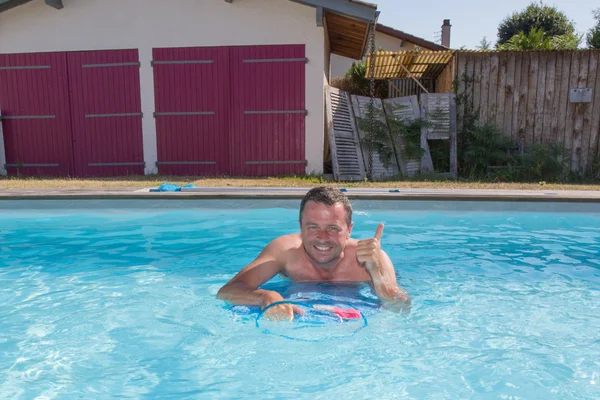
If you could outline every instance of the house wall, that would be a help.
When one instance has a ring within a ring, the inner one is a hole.
[[[397,38],[380,32],[376,32],[375,39],[377,49],[383,49],[389,51],[395,51],[410,50],[414,49],[415,45],[411,43],[402,41],[403,40]],[[353,62],[357,62],[358,60],[332,54],[331,57],[330,78],[339,77],[344,76],[348,69],[349,69]]]
[[[141,66],[140,73],[143,119],[144,159],[146,163],[146,173],[156,173],[155,163],[157,158],[156,129],[153,113],[155,108],[153,71],[151,64],[153,47],[223,46],[246,45],[291,44],[305,44],[308,61],[306,68],[306,105],[307,111],[305,145],[308,164],[306,168],[306,173],[321,173],[323,164],[324,136],[324,103],[323,88],[326,54],[324,28],[316,26],[316,9],[288,1],[270,0],[235,1],[231,4],[221,0],[208,1],[204,0],[63,0],[64,8],[59,11],[44,4],[44,0],[35,0],[0,14],[0,53],[14,53],[120,49],[135,48],[139,50]]]

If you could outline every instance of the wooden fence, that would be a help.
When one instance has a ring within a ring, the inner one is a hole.
[[[582,173],[589,173],[593,163],[600,157],[599,141],[600,117],[600,50],[577,50],[572,51],[477,52],[471,51],[457,51],[452,62],[438,79],[436,86],[438,92],[448,92],[452,90],[452,80],[448,78],[449,73],[458,85],[458,94],[466,92],[471,98],[482,122],[493,123],[503,131],[505,135],[525,145],[534,143],[543,144],[557,143],[564,145],[571,157],[571,170]],[[591,102],[573,102],[570,96],[570,90],[576,88],[591,88]],[[459,123],[464,109],[458,107]]]
[[[453,91],[453,85],[455,77],[456,65],[456,57],[454,57],[452,62],[447,65],[440,75],[436,80],[435,86],[436,88],[436,92],[441,93],[449,93]]]

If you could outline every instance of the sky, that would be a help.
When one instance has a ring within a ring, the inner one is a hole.
[[[497,39],[497,28],[501,21],[515,11],[523,10],[531,2],[522,0],[432,0],[414,1],[392,0],[370,0],[377,5],[380,12],[379,22],[383,24],[422,38],[439,43],[441,28],[444,19],[450,19],[451,27],[451,48],[455,49],[464,46],[468,49],[475,49],[480,43],[483,37],[495,44]],[[546,5],[555,6],[575,23],[575,28],[578,33],[585,33],[596,24],[591,11],[600,7],[600,2],[596,0],[551,0],[542,2]],[[581,44],[585,47],[585,36]]]

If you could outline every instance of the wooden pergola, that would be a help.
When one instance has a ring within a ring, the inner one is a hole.
[[[367,71],[366,78],[370,80],[373,76],[375,80],[413,79],[426,93],[430,93],[420,82],[421,79],[437,79],[453,59],[454,54],[453,50],[434,51],[426,50],[407,50],[394,52],[390,51],[378,51],[374,53],[374,65],[373,74],[371,74],[371,56],[367,55]]]
[[[395,86],[393,80],[402,79],[413,79],[425,93],[420,96],[420,105],[417,105],[417,96],[412,96],[393,98],[383,100],[390,102],[409,102],[414,111],[414,115],[426,119],[433,124],[421,130],[421,147],[425,152],[421,160],[421,171],[434,172],[433,163],[429,147],[428,140],[449,140],[449,156],[450,170],[448,175],[453,178],[457,178],[456,107],[455,95],[451,93],[430,93],[422,84],[420,80],[425,79],[438,79],[453,60],[455,52],[451,50],[434,51],[426,50],[410,50],[397,52],[385,51],[378,51],[367,56],[366,79],[386,80],[400,92],[399,88]]]

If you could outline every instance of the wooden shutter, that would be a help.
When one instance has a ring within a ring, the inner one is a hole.
[[[391,136],[388,136],[390,140],[390,146],[392,149],[392,164],[388,167],[385,166],[380,157],[379,153],[374,151],[372,155],[373,159],[373,168],[372,175],[373,179],[382,178],[388,178],[398,174],[400,171],[395,154],[395,150],[391,141]],[[354,115],[356,119],[361,118],[368,118],[368,111],[371,99],[372,98],[364,96],[350,95]],[[374,108],[377,110],[382,112],[381,115],[377,115],[377,119],[387,125],[383,109],[382,103],[380,99],[374,99]],[[369,151],[365,146],[362,152],[366,169],[368,170]],[[361,129],[357,122],[357,130],[360,138],[362,139],[366,136],[368,132]]]
[[[457,175],[457,161],[456,142],[457,138],[456,125],[456,103],[455,94],[451,93],[430,93],[421,95],[421,115],[431,123],[430,127],[424,129],[424,135],[426,139],[440,140],[439,139],[449,140],[450,144],[450,175],[455,179]],[[434,166],[431,166],[432,171]]]
[[[383,104],[386,114],[393,116],[400,120],[408,122],[412,121],[420,117],[420,108],[418,102],[417,95],[401,97],[396,98],[384,99]],[[405,147],[401,140],[397,140],[395,143],[399,166],[402,173],[407,176],[412,176],[421,171],[421,159],[407,159],[404,153]]]
[[[328,131],[334,175],[334,180],[347,180],[352,181],[363,180],[366,176],[365,167],[354,119],[351,112],[350,105],[350,101],[348,93],[332,87],[327,87],[327,117]]]
[[[450,139],[451,114],[452,116],[451,108],[456,108],[454,94],[448,93],[430,93],[430,94],[421,94],[421,115],[429,121],[433,125],[426,129],[427,139]]]

